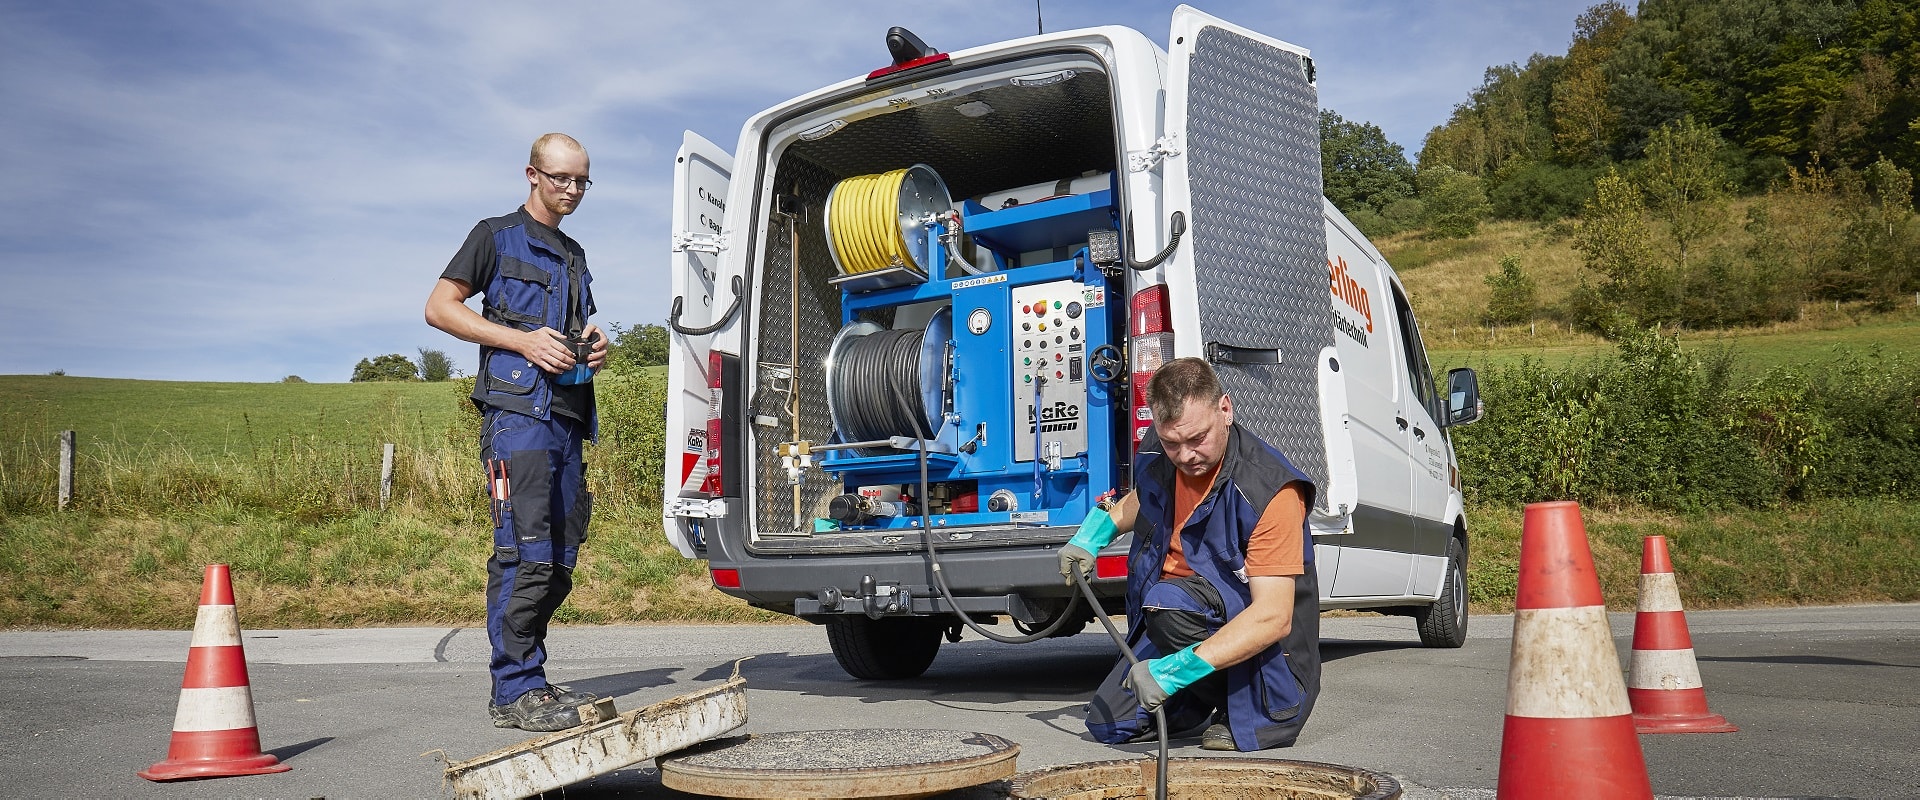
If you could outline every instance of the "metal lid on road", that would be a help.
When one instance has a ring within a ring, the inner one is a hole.
[[[943,730],[893,729],[853,729],[770,733],[716,740],[658,760],[662,784],[678,791],[730,798],[846,798],[927,796],[1011,777],[1015,772],[1019,745],[991,734]]]

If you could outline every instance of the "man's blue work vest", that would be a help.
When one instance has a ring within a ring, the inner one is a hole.
[[[1268,505],[1288,482],[1301,481],[1306,508],[1313,508],[1314,485],[1282,453],[1236,425],[1230,428],[1228,448],[1209,493],[1200,501],[1179,533],[1188,565],[1219,592],[1229,621],[1251,605],[1250,585],[1244,577],[1248,540]],[[1311,535],[1303,520],[1302,540],[1305,574],[1295,577],[1294,611],[1289,635],[1246,661],[1226,669],[1228,721],[1238,750],[1249,751],[1293,744],[1308,717],[1318,693],[1320,670],[1318,645],[1319,613],[1317,577]],[[1136,455],[1135,476],[1139,506],[1130,554],[1127,600],[1129,642],[1140,659],[1162,656],[1147,637],[1141,602],[1148,588],[1160,579],[1170,540],[1162,533],[1173,526],[1176,469],[1150,428]]]
[[[495,274],[484,292],[481,314],[489,321],[527,331],[545,327],[569,335],[577,335],[595,309],[583,252],[569,240],[549,241],[535,234],[524,209],[511,214],[486,220],[497,253]],[[480,369],[472,397],[477,404],[549,420],[556,376],[545,372],[518,352],[484,346],[480,348]],[[597,436],[597,419],[590,389],[584,393],[589,407],[580,410],[587,419],[590,438]],[[569,280],[570,269],[578,274],[577,280]],[[569,309],[574,325],[569,329]]]

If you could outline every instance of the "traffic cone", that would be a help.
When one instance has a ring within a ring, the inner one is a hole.
[[[228,565],[220,564],[207,566],[167,759],[137,774],[152,782],[274,773],[290,770],[274,756],[261,752]]]
[[[1652,791],[1631,713],[1590,549],[1576,502],[1533,503],[1525,506],[1505,722],[1497,793],[1499,798],[1652,798]]]
[[[1647,536],[1644,540],[1642,569],[1639,581],[1639,595],[1630,664],[1628,692],[1637,733],[1705,733],[1738,731],[1721,715],[1710,713],[1679,594],[1665,536]]]

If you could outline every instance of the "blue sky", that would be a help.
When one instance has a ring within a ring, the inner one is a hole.
[[[345,381],[362,357],[436,347],[471,372],[474,349],[424,325],[420,308],[437,274],[477,219],[510,211],[526,196],[521,171],[530,141],[550,129],[574,134],[592,153],[595,188],[564,226],[589,252],[602,323],[660,323],[666,315],[670,165],[684,129],[731,146],[746,116],[782,100],[885,64],[884,30],[902,24],[945,51],[1032,34],[1036,7],[1030,0],[917,3],[848,0],[508,3],[439,1],[215,2],[0,2],[0,277],[0,372],[175,380],[274,381],[293,373],[312,381]],[[1205,11],[1313,50],[1323,106],[1379,125],[1413,157],[1423,136],[1479,83],[1486,66],[1564,51],[1583,1],[1277,3],[1231,0],[1195,4]],[[1042,0],[1047,31],[1111,24],[1137,28],[1164,46],[1172,2]]]

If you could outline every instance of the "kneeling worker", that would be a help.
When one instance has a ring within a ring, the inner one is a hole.
[[[1292,745],[1310,713],[1318,693],[1320,672],[1318,586],[1306,516],[1315,487],[1281,452],[1233,422],[1233,406],[1208,363],[1194,357],[1166,363],[1152,378],[1147,393],[1154,420],[1134,462],[1134,491],[1108,510],[1094,510],[1059,555],[1061,571],[1071,585],[1073,570],[1090,576],[1096,554],[1121,532],[1134,531],[1127,588],[1128,644],[1141,663],[1133,668],[1123,657],[1097,690],[1088,708],[1087,728],[1098,741],[1115,744],[1155,738],[1151,711],[1165,704],[1170,739],[1200,735],[1204,749],[1248,751]]]

